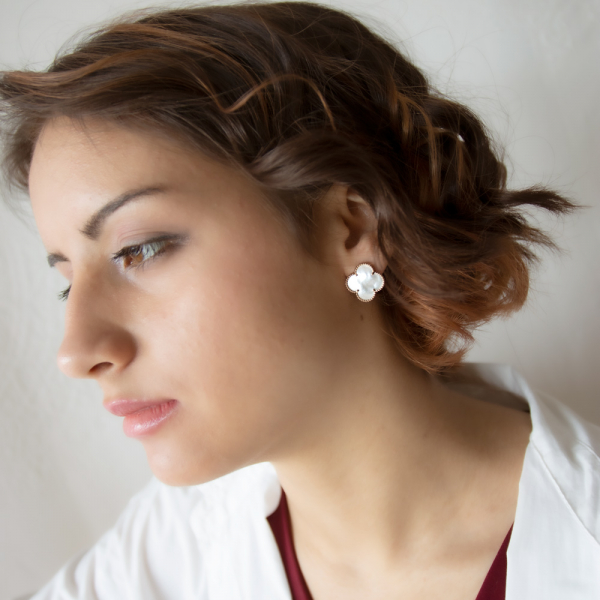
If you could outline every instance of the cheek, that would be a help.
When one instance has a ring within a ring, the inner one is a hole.
[[[157,304],[169,308],[146,329],[153,332],[149,365],[157,365],[167,389],[180,400],[189,419],[179,439],[200,453],[213,453],[235,462],[253,456],[291,428],[322,386],[335,352],[330,344],[336,339],[331,330],[335,323],[323,308],[327,290],[319,281],[319,273],[307,258],[274,239],[268,240],[265,235],[261,241],[238,239],[235,245],[210,244],[210,261],[191,261],[187,268],[174,276],[168,299],[157,299]]]

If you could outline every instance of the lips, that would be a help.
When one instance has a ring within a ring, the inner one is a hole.
[[[124,417],[123,426],[124,433],[129,437],[137,437],[153,433],[178,409],[179,401],[172,399],[167,400],[147,401],[122,399],[118,399],[103,403],[105,408],[115,415]]]

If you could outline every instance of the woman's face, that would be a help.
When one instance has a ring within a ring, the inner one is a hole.
[[[84,130],[63,117],[47,124],[35,148],[30,175],[30,193],[36,222],[51,260],[71,285],[66,307],[66,329],[58,357],[59,367],[71,377],[96,379],[103,391],[105,406],[137,407],[136,401],[162,403],[152,414],[169,416],[146,432],[134,416],[126,431],[143,442],[152,471],[164,482],[174,485],[198,484],[249,464],[273,459],[308,441],[306,436],[327,406],[328,391],[339,381],[353,347],[352,323],[365,308],[344,287],[345,274],[338,264],[323,264],[306,254],[250,180],[241,173],[157,136],[90,121]]]

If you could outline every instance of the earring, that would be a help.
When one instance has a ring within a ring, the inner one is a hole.
[[[382,275],[374,271],[371,265],[363,263],[356,267],[355,272],[346,278],[346,286],[348,290],[356,294],[357,298],[364,302],[370,302],[375,296],[376,292],[380,291],[384,285],[384,279]]]

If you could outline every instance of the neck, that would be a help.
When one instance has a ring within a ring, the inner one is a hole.
[[[498,496],[489,503],[481,502],[480,491],[481,485],[497,485],[489,475],[490,469],[500,469],[498,481],[514,480],[513,463],[520,464],[528,431],[525,424],[512,462],[506,463],[504,434],[512,428],[513,411],[484,403],[450,391],[435,378],[408,363],[386,344],[371,348],[361,359],[344,370],[345,377],[336,377],[336,389],[329,389],[317,415],[301,429],[301,434],[273,462],[287,496],[299,555],[309,553],[318,559],[350,566],[358,563],[364,568],[384,570],[432,539],[448,538],[480,511],[486,514],[497,504],[502,528],[512,523],[514,504],[514,484],[509,491],[497,489]]]

